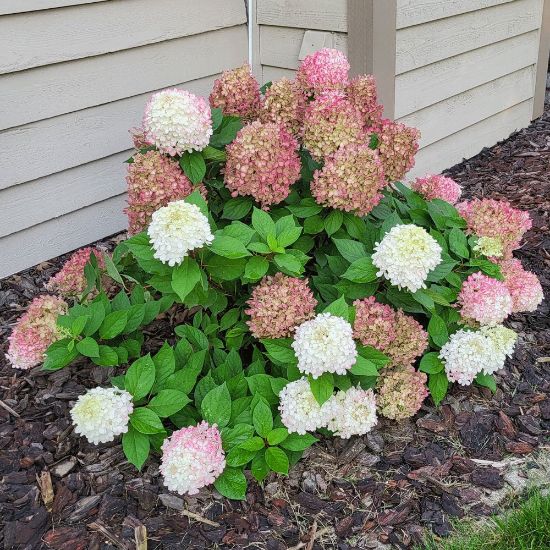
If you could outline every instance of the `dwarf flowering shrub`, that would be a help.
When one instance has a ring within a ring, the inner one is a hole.
[[[110,441],[121,435],[126,458],[140,470],[151,453],[161,454],[161,472],[168,489],[191,495],[210,483],[229,498],[244,499],[247,482],[244,469],[261,482],[273,471],[284,475],[320,434],[347,438],[369,432],[383,416],[395,422],[414,415],[428,396],[437,406],[453,382],[495,387],[493,376],[513,353],[517,335],[501,324],[512,311],[533,311],[543,298],[540,282],[511,256],[530,224],[528,216],[505,203],[484,199],[452,205],[461,196],[458,184],[442,176],[419,178],[409,187],[400,181],[414,164],[419,131],[382,118],[373,78],[366,75],[349,81],[347,59],[337,51],[323,50],[304,60],[295,82],[285,80],[260,88],[247,67],[227,71],[215,85],[209,103],[180,89],[156,93],[148,103],[141,128],[132,132],[137,149],[129,163],[129,218],[131,237],[121,242],[109,256],[86,251],[89,261],[71,260],[49,289],[62,292],[61,280],[69,281],[71,307],[59,298],[42,296],[14,328],[8,356],[16,368],[30,368],[44,360],[43,369],[56,370],[76,362],[116,368],[111,388],[90,389],[71,409],[75,431],[93,443]],[[173,334],[160,348],[151,335],[153,321],[171,324]]]

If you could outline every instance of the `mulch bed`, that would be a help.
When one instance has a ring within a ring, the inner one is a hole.
[[[382,419],[376,430],[362,438],[324,440],[314,446],[287,478],[271,476],[262,487],[252,482],[245,502],[231,502],[208,490],[186,499],[170,493],[162,486],[157,458],[150,459],[140,476],[124,459],[119,443],[93,446],[73,433],[69,416],[70,404],[87,388],[107,383],[114,370],[92,366],[75,366],[47,375],[37,369],[23,373],[12,370],[0,353],[0,398],[16,415],[0,407],[0,541],[5,549],[133,549],[146,532],[150,549],[213,548],[255,548],[268,550],[334,548],[340,549],[407,548],[420,540],[426,527],[442,537],[450,533],[452,518],[486,515],[495,511],[482,496],[505,485],[501,469],[472,460],[499,461],[509,454],[528,458],[550,435],[550,340],[549,299],[533,314],[513,316],[508,324],[521,334],[517,352],[499,378],[499,389],[495,395],[480,387],[454,388],[439,409],[426,403],[421,412],[412,420],[398,424]],[[550,111],[547,106],[545,116],[507,140],[450,169],[447,173],[464,186],[466,196],[504,198],[532,214],[534,225],[518,255],[527,268],[538,273],[548,298],[550,294]],[[0,343],[4,351],[10,328],[32,297],[41,292],[46,279],[60,267],[62,257],[0,281]],[[153,348],[170,332],[168,321],[160,321],[149,329]],[[113,245],[113,239],[102,242],[107,248]]]

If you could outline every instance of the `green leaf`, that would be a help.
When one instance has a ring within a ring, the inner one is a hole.
[[[430,393],[436,406],[442,401],[446,394],[448,389],[448,380],[446,374],[443,372],[439,372],[441,373],[430,374],[428,380],[428,385]]]
[[[424,355],[420,361],[419,370],[426,373],[431,374],[435,374],[440,373],[444,371],[444,366],[441,360],[440,360],[437,352],[431,352]]]
[[[103,345],[99,345],[99,356],[91,359],[96,364],[100,366],[105,366],[105,367],[118,365],[119,361],[119,358],[116,350],[109,346]]]
[[[494,278],[499,280],[503,280],[503,278],[500,266],[488,260],[480,259],[470,260],[469,265],[473,267],[477,267],[484,273]]]
[[[205,217],[209,217],[208,205],[198,189],[197,189],[183,199],[187,203],[196,205],[200,210]]]
[[[431,337],[433,341],[437,346],[442,347],[448,340],[449,336],[447,328],[445,323],[443,319],[437,315],[433,314],[428,324],[428,332]]]
[[[79,355],[75,345],[70,351],[67,346],[72,340],[67,338],[58,341],[49,346],[46,352],[46,358],[43,365],[43,370],[52,371],[60,369],[68,365]]]
[[[146,309],[145,304],[135,304],[130,307],[127,311],[127,322],[123,332],[126,334],[133,332],[139,328],[143,321],[145,314]]]
[[[235,197],[237,198],[232,198],[225,202],[222,214],[222,218],[233,220],[239,220],[245,217],[250,211],[252,209],[253,203],[252,199],[245,197]]]
[[[250,470],[252,474],[257,481],[262,482],[268,475],[270,470],[265,460],[265,451],[263,450],[258,452],[257,452],[252,461]]]
[[[236,447],[233,447],[226,456],[226,462],[228,466],[233,467],[237,467],[245,465],[252,460],[257,451],[248,450],[244,449],[240,446]],[[263,441],[262,444],[263,447]]]
[[[307,218],[319,214],[323,210],[322,206],[317,204],[314,199],[310,198],[303,198],[298,205],[287,205],[286,208],[293,213],[296,217],[301,218]]]
[[[226,427],[221,430],[223,445],[224,449],[226,450],[245,442],[252,438],[254,433],[254,429],[252,425],[242,423],[238,423],[232,428]],[[236,412],[236,408],[239,408],[239,400],[233,402],[232,412]],[[245,400],[248,402],[253,398],[249,397],[241,400],[242,405],[246,405]]]
[[[140,470],[147,459],[149,455],[150,447],[150,442],[148,437],[138,431],[131,425],[130,425],[127,432],[122,437],[122,445],[123,451],[128,461],[132,464],[139,470]]]
[[[88,316],[86,315],[82,315],[73,320],[71,324],[71,334],[74,338],[75,337],[79,336],[82,332],[88,320]]]
[[[86,313],[88,316],[88,320],[84,328],[83,332],[84,336],[90,336],[98,330],[102,323],[105,317],[105,310],[103,304],[100,302],[96,302],[90,304],[86,309]]]
[[[286,439],[289,435],[288,430],[283,427],[279,428],[276,428],[269,432],[267,436],[267,440],[269,444],[273,446],[277,445]]]
[[[242,258],[236,259],[231,259],[220,256],[212,256],[208,258],[205,268],[211,276],[218,280],[225,281],[230,281],[239,278],[244,272],[246,263],[246,259]]]
[[[469,251],[468,247],[467,238],[463,231],[456,227],[451,229],[448,237],[449,241],[449,246],[450,250],[460,257],[463,258],[469,258]]]
[[[258,208],[254,207],[252,215],[252,225],[260,237],[266,242],[269,235],[273,238],[276,238],[276,228],[275,223],[271,217],[268,213]]]
[[[104,254],[103,257],[107,273],[110,277],[124,287],[124,282],[117,268],[114,263],[109,254]]]
[[[366,283],[374,281],[377,279],[378,268],[373,265],[371,258],[367,256],[354,261],[343,274],[342,277],[357,283]]]
[[[475,381],[478,385],[489,388],[494,394],[497,389],[496,383],[493,375],[489,375],[480,373],[475,376]]]
[[[323,218],[319,215],[315,215],[304,220],[304,233],[311,235],[317,234],[324,230],[324,222]]]
[[[230,116],[224,116],[222,122],[216,132],[211,136],[210,145],[217,148],[222,147],[232,142],[235,138],[237,134],[242,127],[242,123],[240,117]]]
[[[262,401],[259,401],[253,410],[252,418],[253,420],[253,424],[257,433],[261,436],[265,438],[267,435],[273,428],[273,419],[270,407]]]
[[[265,452],[265,459],[268,466],[274,471],[281,474],[287,475],[289,468],[289,462],[288,457],[284,451],[277,447],[269,447]]]
[[[169,376],[164,383],[165,388],[178,390],[188,395],[192,390],[202,369],[206,355],[206,350],[201,350],[192,354],[187,363],[184,367]]]
[[[152,388],[155,378],[155,365],[149,353],[147,355],[136,360],[128,369],[125,376],[125,388],[133,397],[136,402],[146,396]]]
[[[291,347],[292,339],[274,339],[270,340],[264,339],[266,340],[260,340],[264,346],[269,357],[277,363],[284,365],[289,364],[296,364],[297,360],[293,348]]]
[[[292,451],[302,451],[306,449],[319,440],[310,434],[299,435],[295,433],[291,433],[281,444],[282,448]]]
[[[445,260],[437,266],[433,271],[429,272],[427,277],[427,281],[432,282],[437,282],[445,277],[458,265],[457,262],[451,261],[445,261]]]
[[[130,423],[137,431],[143,434],[152,434],[164,432],[164,428],[160,419],[157,414],[148,408],[137,407],[130,416]]]
[[[191,152],[185,151],[182,155],[179,162],[181,167],[185,174],[194,185],[199,184],[203,179],[206,173],[206,166],[204,158],[200,152],[196,151]]]
[[[366,249],[363,243],[349,239],[332,239],[337,248],[339,252],[345,259],[351,263],[355,262],[355,261],[365,257],[367,254]]]
[[[163,389],[148,403],[147,407],[155,412],[159,417],[164,418],[174,414],[185,407],[191,400],[183,392],[171,389]]]
[[[267,272],[269,268],[269,262],[264,258],[260,256],[254,256],[248,260],[245,267],[245,271],[244,276],[248,279],[252,281],[256,281],[262,278]]]
[[[378,376],[378,371],[376,366],[373,362],[358,355],[355,363],[350,370],[350,373],[357,376]]]
[[[92,337],[86,337],[80,341],[76,343],[76,348],[78,352],[87,357],[99,357],[99,347],[97,343]]]
[[[231,259],[237,259],[246,257],[251,255],[244,244],[236,238],[227,235],[217,234],[209,248],[211,252],[220,256]]]
[[[180,265],[175,267],[172,272],[172,279],[171,286],[182,302],[201,280],[201,271],[199,266],[195,260],[187,256]]]
[[[214,483],[214,485],[218,492],[229,499],[238,500],[244,500],[246,496],[247,480],[242,470],[237,468],[226,467],[223,473],[218,477]]]
[[[295,276],[300,275],[303,271],[303,266],[297,258],[290,254],[275,254],[274,259],[275,263],[280,270],[284,273]]]
[[[209,424],[216,424],[221,428],[225,427],[229,422],[231,415],[231,397],[225,381],[223,384],[214,388],[207,393],[201,403],[201,409],[203,417]]]
[[[334,301],[326,307],[323,311],[323,313],[331,313],[332,315],[340,317],[346,320],[349,320],[349,307],[345,300],[344,296],[340,296],[337,300]]]
[[[256,452],[261,449],[265,447],[264,440],[260,437],[254,436],[239,444],[239,448],[249,451],[253,451]]]
[[[344,217],[343,213],[339,210],[332,210],[329,214],[324,221],[324,226],[326,233],[330,236],[338,231],[342,225]]]
[[[114,338],[124,331],[127,321],[127,311],[122,310],[120,311],[115,311],[107,315],[99,328],[99,334],[102,339],[106,340]]]
[[[211,108],[211,112],[212,126],[213,131],[217,130],[220,125],[221,125],[223,118],[222,108]]]
[[[321,405],[325,403],[333,394],[334,388],[334,379],[332,373],[326,372],[314,380],[310,375],[308,378],[311,390],[317,402]]]
[[[379,370],[385,366],[390,362],[390,358],[386,355],[375,348],[370,346],[366,346],[358,345],[358,351],[360,356],[366,359],[374,364],[378,370]]]
[[[202,156],[205,160],[209,160],[217,162],[224,162],[226,159],[226,155],[225,151],[220,150],[210,146],[208,146],[201,151]]]

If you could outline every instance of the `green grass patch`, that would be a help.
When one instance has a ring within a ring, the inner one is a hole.
[[[550,496],[541,496],[539,492],[534,492],[524,501],[520,503],[502,516],[496,516],[488,520],[486,524],[481,525],[477,522],[461,522],[456,524],[456,533],[446,541],[436,540],[432,537],[422,546],[416,548],[418,550],[550,550]]]

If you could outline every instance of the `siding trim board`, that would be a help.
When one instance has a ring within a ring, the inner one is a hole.
[[[539,54],[537,64],[536,78],[534,96],[532,119],[542,116],[544,111],[544,104],[546,85],[550,53],[550,0],[544,0],[541,27],[539,31],[540,38],[539,47]]]

